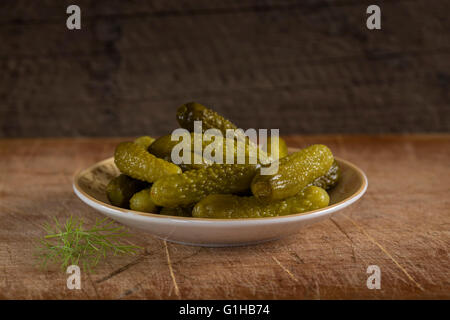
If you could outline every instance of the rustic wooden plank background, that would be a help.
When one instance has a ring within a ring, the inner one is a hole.
[[[377,1],[382,11],[382,31],[368,31],[365,25],[366,7],[374,1],[348,0],[269,1],[251,0],[220,1],[216,0],[160,0],[156,1],[82,0],[74,1],[82,8],[82,31],[70,31],[65,28],[67,0],[1,0],[0,8],[0,137],[71,136],[124,136],[148,133],[156,135],[163,134],[175,127],[173,111],[179,105],[192,99],[210,105],[232,119],[241,127],[281,128],[282,134],[311,133],[450,132],[449,94],[450,74],[450,2],[446,0],[427,0]]]
[[[367,136],[332,135],[328,136],[297,136],[285,137],[290,146],[302,147],[312,143],[328,144],[336,155],[355,163],[365,171],[369,180],[369,191],[360,201],[329,219],[300,230],[298,234],[281,240],[254,246],[230,248],[205,248],[185,246],[165,242],[138,231],[131,241],[146,248],[145,252],[135,257],[110,258],[101,263],[95,274],[82,273],[82,290],[70,290],[66,288],[66,274],[55,268],[45,271],[38,270],[33,259],[35,240],[44,234],[41,225],[55,216],[63,220],[71,214],[83,217],[89,224],[101,215],[80,201],[73,193],[71,183],[73,173],[111,155],[115,146],[121,139],[0,139],[0,299],[61,299],[144,299],[243,299],[247,298],[288,299],[329,299],[450,298],[450,247],[449,216],[450,135]],[[381,270],[381,290],[369,290],[366,286],[368,265],[378,265]]]

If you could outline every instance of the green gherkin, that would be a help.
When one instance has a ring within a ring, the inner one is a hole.
[[[158,158],[148,152],[140,146],[132,142],[123,142],[118,145],[115,151],[114,161],[116,165],[121,172],[136,179],[149,182],[153,182],[167,175],[181,173],[181,169],[174,164]]]
[[[163,159],[167,161],[172,162],[171,157],[172,149],[180,142],[171,140],[171,134],[160,137],[153,142],[148,149],[148,152],[154,155],[159,158]],[[194,152],[190,151],[190,159],[191,159],[190,163],[183,163],[178,166],[184,171],[196,169],[204,168],[213,163],[209,160],[202,157],[202,163],[194,163]],[[191,141],[193,141],[193,133],[191,134]],[[191,144],[191,150],[193,150],[193,142]]]
[[[339,165],[338,165],[336,161],[334,161],[331,167],[325,175],[318,178],[310,185],[312,185],[323,188],[323,189],[328,190],[332,188],[337,185],[338,182],[341,174]]]
[[[237,126],[214,111],[196,102],[191,102],[182,105],[177,110],[177,120],[181,127],[186,129],[191,132],[194,131],[194,121],[202,121],[202,131],[204,132],[209,129],[218,129],[225,138],[227,129],[236,130]],[[269,163],[272,159],[265,153],[261,149],[256,155],[258,158],[258,163]],[[246,138],[246,145],[254,152],[257,147],[253,142]]]
[[[276,159],[280,159],[286,157],[288,154],[288,148],[285,141],[280,137],[278,135],[278,149],[276,150],[272,150],[271,140],[271,136],[270,135],[267,139],[267,154],[276,160]]]
[[[178,141],[172,141],[171,138],[171,134],[170,134],[157,138],[148,148],[148,152],[154,155],[159,158],[163,159],[167,161],[171,161],[171,154],[173,147],[179,143]]]
[[[226,163],[227,149],[227,143],[229,142],[232,146],[232,148],[234,163],[237,162],[238,149],[238,145],[236,141],[223,137],[219,137],[215,141],[216,137],[203,134],[199,134],[198,140],[201,140],[201,153],[197,154],[204,154],[205,149],[210,145],[214,144],[217,148],[222,150],[222,156],[221,163]],[[171,156],[173,148],[183,140],[176,141],[172,141],[170,133],[157,139],[152,143],[148,149],[148,152],[158,157],[167,161],[172,161]],[[255,162],[267,161],[267,155],[253,143],[242,144],[244,151],[245,163],[249,163],[250,154],[254,156]],[[182,171],[203,168],[213,163],[213,159],[206,157],[202,157],[203,163],[195,164],[193,160],[194,152],[194,133],[190,133],[191,164],[183,164],[179,166],[184,170]]]
[[[251,185],[251,189],[254,196],[265,201],[272,201],[285,199],[294,196],[310,184],[316,179],[326,174],[332,165],[334,158],[329,148],[323,145],[313,145],[289,155],[279,160],[279,165],[278,172],[272,175],[261,175],[259,172],[254,178]]]
[[[179,164],[179,166],[182,170],[183,171],[196,170],[200,169],[205,168],[213,164],[213,162],[212,161],[202,157],[202,163],[194,163],[194,154],[192,151],[190,154],[191,163],[183,163]]]
[[[137,138],[133,141],[134,143],[139,145],[145,149],[149,149],[148,148],[155,140],[155,139],[149,136],[142,136]]]
[[[112,205],[124,208],[129,208],[129,202],[132,196],[136,193],[148,186],[148,184],[142,181],[136,180],[123,174],[111,179],[106,188],[106,193],[109,200]]]
[[[213,194],[206,197],[196,204],[192,212],[192,217],[203,218],[220,218],[224,219],[231,218],[255,218],[281,216],[297,213],[301,213],[326,207],[329,203],[329,197],[327,193],[324,189],[314,186],[310,186],[305,189],[296,195],[287,199],[268,203],[260,202],[256,197],[240,197],[235,195],[223,194]]]
[[[131,198],[129,202],[130,206],[130,209],[137,211],[145,212],[150,213],[156,213],[158,212],[158,208],[154,202],[152,200],[150,194],[150,188],[146,188],[134,194]]]
[[[163,207],[160,212],[160,214],[165,215],[173,216],[186,217],[192,217],[191,210],[192,212],[192,207],[185,208],[181,207],[170,208],[168,207]]]
[[[256,172],[256,165],[226,165],[214,164],[206,168],[184,172],[183,174],[166,176],[156,181],[151,188],[151,195],[153,200],[157,205],[167,207],[188,206],[200,200],[206,196],[213,193],[233,193],[245,191],[249,188],[252,179]]]
[[[238,129],[235,125],[217,113],[206,107],[198,103],[194,102],[190,102],[182,105],[177,110],[176,118],[181,127],[186,129],[190,131],[194,131],[194,121],[202,121],[202,128],[203,132],[209,129],[219,129],[225,137],[226,129]]]

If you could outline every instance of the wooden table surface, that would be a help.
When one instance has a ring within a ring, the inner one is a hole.
[[[184,246],[156,239],[138,231],[131,241],[146,248],[139,256],[109,258],[98,266],[94,274],[82,273],[82,290],[70,290],[66,288],[67,275],[56,268],[45,271],[36,268],[33,258],[35,240],[44,234],[40,226],[54,216],[63,219],[72,214],[81,216],[90,223],[101,215],[81,202],[73,193],[71,183],[73,173],[111,155],[119,139],[0,139],[0,298],[7,299],[202,299],[331,299],[450,298],[449,268],[450,226],[450,135],[356,136],[287,136],[289,146],[301,147],[313,143],[326,143],[336,155],[354,162],[366,172],[369,180],[368,192],[360,201],[329,219],[300,230],[296,235],[277,241],[254,246],[230,248],[207,248]],[[381,271],[381,290],[369,290],[366,285],[368,265],[378,265]]]

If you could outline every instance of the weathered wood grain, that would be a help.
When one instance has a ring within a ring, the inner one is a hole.
[[[66,275],[57,269],[41,272],[33,263],[33,241],[44,234],[40,226],[54,216],[63,219],[72,214],[78,215],[90,222],[101,215],[81,202],[72,192],[71,177],[74,172],[111,155],[115,146],[121,139],[0,139],[0,298],[75,299],[168,299],[266,298],[271,299],[331,299],[450,298],[449,250],[450,244],[449,186],[450,168],[450,135],[356,136],[336,135],[332,136],[286,136],[289,146],[302,147],[312,143],[323,143],[329,145],[337,156],[353,161],[366,172],[369,180],[369,191],[358,203],[326,220],[301,230],[296,235],[277,241],[255,246],[232,248],[199,248],[166,243],[138,231],[130,241],[145,247],[145,252],[136,257],[110,258],[100,265],[95,274],[82,273],[82,291],[66,290]],[[378,265],[381,269],[381,290],[369,290],[366,286],[368,265]]]
[[[382,31],[368,31],[365,26],[365,10],[370,1],[236,1],[79,1],[83,16],[82,31],[68,31],[65,27],[67,1],[34,1],[2,1],[0,15],[0,137],[71,136],[113,136],[136,135],[146,131],[162,134],[175,127],[173,112],[177,106],[191,100],[197,100],[211,106],[232,119],[241,127],[283,128],[283,134],[317,133],[449,132],[450,128],[449,98],[450,60],[448,1],[433,0],[381,1],[382,15]]]

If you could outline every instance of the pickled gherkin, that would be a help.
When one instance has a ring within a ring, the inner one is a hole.
[[[282,216],[297,213],[301,213],[326,207],[329,203],[329,197],[326,191],[320,187],[310,186],[294,196],[283,200],[263,203],[253,196],[249,197],[240,197],[235,195],[223,194],[213,194],[206,197],[196,204],[192,212],[193,217],[202,218],[256,218]]]
[[[117,206],[123,208],[128,208],[131,197],[137,192],[147,187],[148,185],[147,183],[134,179],[123,174],[111,179],[106,188],[106,193],[109,200],[112,205]]]
[[[282,138],[278,136],[278,149],[276,150],[272,150],[272,146],[271,142],[272,138],[269,136],[267,139],[267,154],[273,158],[271,159],[279,159],[283,158],[288,155],[288,150],[287,146],[285,142]]]
[[[218,129],[225,138],[226,136],[226,130],[238,130],[237,126],[214,111],[196,102],[191,102],[183,105],[178,108],[176,117],[178,122],[182,128],[184,128],[191,132],[194,131],[194,121],[201,121],[202,127],[202,133],[209,129]],[[249,147],[250,152],[258,152],[253,154],[260,160],[259,163],[267,163],[273,160],[266,155],[262,150],[258,150],[257,146],[246,137],[245,142],[248,149]],[[248,156],[247,152],[246,156]]]
[[[174,174],[181,173],[181,169],[177,165],[158,158],[148,152],[142,147],[132,142],[123,142],[118,145],[115,151],[114,161],[116,165],[121,172],[136,179],[149,182],[153,182],[164,176]]]
[[[172,150],[180,141],[171,141],[171,135],[169,134],[156,139],[154,143],[148,148],[148,152],[158,157],[167,161],[172,162],[171,156]],[[190,163],[182,163],[178,166],[184,171],[196,169],[204,168],[208,166],[213,163],[212,161],[201,157],[202,163],[194,163],[194,153],[191,151],[189,156],[190,160]],[[191,150],[193,149],[193,145],[191,145]],[[191,140],[193,135],[191,134]],[[181,153],[180,156],[184,156]]]
[[[227,135],[227,130],[236,130],[239,128],[231,122],[220,115],[216,112],[196,102],[189,102],[179,107],[177,111],[177,120],[181,127],[189,131],[193,132],[195,128],[193,123],[196,121],[201,121],[202,127],[202,132],[211,129],[216,129],[220,131],[225,138]],[[245,144],[254,155],[264,163],[269,163],[272,159],[270,158],[251,141],[245,136]]]
[[[148,152],[158,157],[167,161],[171,161],[171,154],[174,147],[182,141],[181,139],[178,141],[173,141],[171,138],[171,134],[169,134],[156,139],[154,143],[149,147]],[[191,133],[190,136],[191,141],[190,148],[192,155],[194,150],[194,133]],[[202,137],[202,152],[206,145],[210,142],[204,142]]]
[[[233,123],[214,111],[196,102],[189,102],[177,108],[176,118],[181,128],[157,139],[147,136],[138,137],[134,141],[120,143],[115,150],[114,161],[122,175],[111,180],[106,189],[108,199],[114,205],[142,212],[155,213],[177,217],[223,218],[247,218],[270,217],[299,213],[324,207],[329,204],[329,197],[326,191],[337,184],[341,174],[340,168],[329,149],[323,145],[314,145],[289,155],[285,141],[277,135],[268,137],[264,148],[264,131],[238,129]]]
[[[235,125],[217,113],[206,107],[198,103],[194,102],[190,102],[182,105],[177,110],[176,118],[181,127],[186,129],[190,131],[194,131],[194,121],[202,121],[202,128],[203,132],[209,129],[219,129],[225,137],[227,129],[238,129]]]
[[[340,170],[339,166],[336,161],[334,161],[331,167],[325,175],[318,178],[310,185],[312,185],[323,188],[323,189],[328,190],[332,188],[337,185],[338,182],[340,177]]]
[[[157,138],[148,148],[148,152],[154,155],[159,158],[163,159],[167,161],[171,161],[171,154],[173,147],[179,143],[178,141],[172,141],[171,138],[171,134],[170,134]]]
[[[196,170],[200,169],[205,168],[213,164],[213,162],[212,161],[205,158],[202,158],[202,162],[200,163],[194,163],[194,153],[191,152],[190,155],[191,163],[183,163],[179,164],[179,166],[182,170],[183,171]]]
[[[129,201],[130,209],[137,211],[145,212],[150,213],[156,213],[158,212],[158,208],[152,200],[150,194],[150,188],[146,188],[134,194]]]
[[[241,192],[248,189],[257,169],[257,165],[236,165],[214,164],[209,167],[197,170],[186,171],[182,174],[166,176],[156,181],[151,188],[151,195],[153,200],[157,205],[167,207],[187,206],[199,201],[206,196],[213,193],[224,193],[222,194]]]
[[[134,143],[139,145],[145,149],[149,149],[148,148],[155,140],[155,139],[149,136],[142,136],[137,138],[133,141]]]
[[[310,184],[316,179],[326,174],[332,165],[334,159],[332,154],[328,147],[319,144],[311,146],[289,155],[279,160],[279,165],[278,172],[272,175],[261,175],[259,172],[254,178],[251,185],[251,189],[254,196],[263,201],[273,201],[285,199],[294,196]]]
[[[186,217],[191,217],[192,215],[191,216],[192,207],[182,208],[184,207],[176,207],[174,208],[164,207],[160,210],[160,214],[165,215],[173,216]]]
[[[198,134],[198,139],[201,139],[201,150],[199,150],[198,155],[202,155],[202,163],[195,164],[194,161],[193,156],[196,151],[194,148],[194,140],[195,136],[194,133],[190,133],[190,141],[191,163],[185,163],[184,166],[180,165],[183,170],[192,169],[196,169],[206,167],[208,163],[212,163],[214,159],[207,157],[204,153],[206,148],[212,144],[219,150],[222,150],[222,159],[216,159],[222,163],[226,163],[227,155],[227,144],[230,144],[233,155],[234,162],[236,162],[238,157],[239,147],[237,141],[225,138],[220,136],[216,137],[212,135],[202,134]],[[175,141],[171,140],[171,134],[168,134],[157,139],[152,143],[148,149],[148,152],[160,158],[170,162],[173,148],[183,140]],[[266,161],[263,163],[268,163],[268,155],[265,153],[254,144],[246,142],[248,143],[242,144],[244,158],[243,159],[247,164],[249,163],[250,155],[253,155],[255,162],[260,162],[259,160]],[[212,157],[216,156],[213,152]]]

